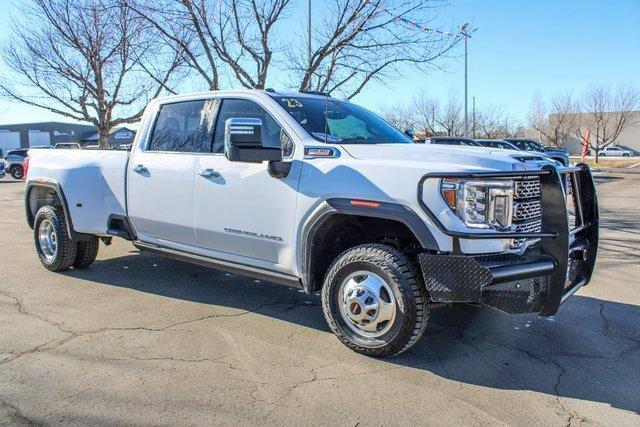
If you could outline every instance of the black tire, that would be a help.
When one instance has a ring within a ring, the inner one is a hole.
[[[631,156],[627,153],[623,153],[623,157],[629,157]]]
[[[13,178],[18,180],[23,178],[24,174],[24,172],[23,167],[19,165],[11,166],[10,173]]]
[[[76,250],[77,252],[73,267],[78,269],[83,268],[89,267],[95,260],[98,254],[99,250],[99,240],[96,236],[91,236],[86,240],[78,241]]]
[[[48,206],[43,206],[37,213],[34,222],[34,241],[39,258],[44,267],[51,271],[62,271],[67,270],[72,267],[76,259],[77,246],[69,237],[66,220],[62,209],[58,207]],[[56,247],[52,254],[46,255],[40,240],[40,232],[41,226],[44,221],[48,221],[55,233],[55,237]]]
[[[349,249],[337,257],[330,267],[325,279],[322,292],[322,306],[326,320],[330,328],[342,343],[354,351],[366,355],[379,357],[396,355],[407,350],[418,341],[426,328],[429,312],[427,305],[427,294],[418,274],[409,259],[401,252],[389,246],[380,244],[366,244]],[[392,292],[395,299],[396,315],[387,332],[380,336],[372,338],[356,332],[340,312],[341,299],[339,295],[341,285],[349,276],[362,270],[373,273],[383,279]]]

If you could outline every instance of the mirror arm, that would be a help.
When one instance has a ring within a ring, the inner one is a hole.
[[[287,177],[290,171],[292,166],[292,162],[276,161],[268,161],[268,172],[271,177],[276,178],[282,179]]]

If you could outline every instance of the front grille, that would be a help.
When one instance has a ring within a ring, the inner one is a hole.
[[[522,233],[532,233],[539,232],[541,229],[542,221],[540,219],[522,223],[517,223],[512,226],[512,231]]]
[[[536,233],[541,231],[542,226],[541,191],[541,183],[539,177],[535,176],[530,176],[515,181],[513,211],[512,231],[522,233]],[[522,246],[528,239],[514,239],[511,245],[512,248],[516,249]]]
[[[514,202],[513,209],[513,218],[515,221],[528,220],[540,217],[542,214],[541,204],[540,200],[532,200],[534,201],[518,202]]]
[[[514,198],[520,199],[539,198],[541,194],[541,185],[539,179],[527,179],[529,180],[516,181],[515,184]]]

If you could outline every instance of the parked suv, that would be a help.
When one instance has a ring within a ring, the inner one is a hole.
[[[599,155],[602,157],[630,157],[634,156],[634,152],[630,150],[626,150],[619,147],[607,147],[601,151]]]
[[[522,151],[528,151],[540,153],[550,158],[559,162],[564,166],[569,166],[570,164],[568,153],[564,149],[545,146],[536,141],[531,139],[515,138],[505,138],[504,140],[512,144]]]
[[[28,149],[17,149],[8,151],[4,159],[6,163],[6,171],[15,179],[22,179],[24,175],[23,162],[24,158],[28,156],[27,155]]]

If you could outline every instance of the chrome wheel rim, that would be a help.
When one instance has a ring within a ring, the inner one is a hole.
[[[342,282],[339,289],[339,308],[342,318],[349,328],[360,335],[369,338],[376,338],[386,334],[393,325],[396,315],[396,301],[390,286],[377,274],[367,271],[357,271],[346,277]]]
[[[48,220],[44,220],[39,224],[38,235],[39,245],[42,252],[47,261],[51,261],[55,256],[57,251],[58,243],[58,237],[54,227],[52,223]]]

